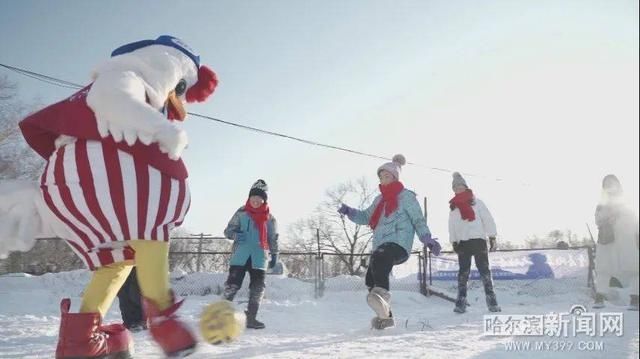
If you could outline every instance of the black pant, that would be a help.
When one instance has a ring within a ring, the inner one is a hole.
[[[119,299],[119,305],[123,321],[125,327],[129,328],[133,326],[142,325],[145,323],[141,301],[141,293],[137,278],[136,268],[134,267],[127,278],[117,295]]]
[[[470,239],[472,240],[458,242],[457,251],[459,264],[458,283],[458,297],[466,298],[467,294],[467,283],[470,275],[471,259],[473,256],[477,268],[481,276],[486,296],[487,295],[495,296],[491,274],[489,266],[488,251],[486,240],[482,239]]]
[[[261,301],[264,294],[265,286],[265,270],[252,268],[251,258],[249,258],[244,266],[238,266],[234,265],[230,266],[227,280],[225,283],[225,288],[223,296],[226,300],[232,301],[242,285],[246,272],[249,272],[250,277],[249,294],[249,301],[247,311],[249,317],[255,318]]]
[[[368,269],[366,274],[365,283],[369,290],[374,287],[381,287],[389,291],[389,275],[394,265],[400,264],[404,262],[408,259],[408,255],[405,249],[396,243],[388,242],[379,246],[372,252]]]

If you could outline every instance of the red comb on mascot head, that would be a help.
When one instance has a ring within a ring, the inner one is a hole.
[[[199,57],[183,42],[172,36],[161,36],[154,40],[144,40],[122,46],[113,51],[112,57],[93,72],[93,82],[67,99],[52,105],[24,119],[20,124],[24,137],[31,147],[48,161],[39,185],[23,186],[22,191],[33,196],[35,203],[29,211],[14,213],[12,209],[0,207],[0,214],[32,225],[30,231],[20,232],[27,238],[44,233],[64,238],[94,274],[84,293],[79,313],[70,313],[70,300],[64,299],[61,304],[62,316],[56,358],[127,356],[131,341],[128,331],[120,325],[102,325],[101,321],[135,262],[151,334],[167,355],[186,355],[193,351],[196,342],[191,332],[178,318],[176,313],[182,302],[175,299],[169,287],[167,254],[170,230],[182,223],[190,203],[187,174],[181,155],[187,144],[187,135],[177,124],[187,116],[183,103],[205,101],[214,91],[218,82],[214,72],[200,63]]]

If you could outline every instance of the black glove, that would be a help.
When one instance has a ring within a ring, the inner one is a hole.
[[[270,269],[274,268],[277,262],[278,256],[278,254],[277,253],[273,253],[272,255],[271,253],[271,260],[270,260],[268,265],[268,269]]]
[[[460,247],[460,242],[453,242],[453,250],[455,253],[459,253]]]
[[[497,251],[496,250],[497,248],[496,239],[495,237],[490,237],[489,240],[489,245],[490,243],[489,250],[491,252]]]

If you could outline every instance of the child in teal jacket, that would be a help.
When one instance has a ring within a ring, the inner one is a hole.
[[[234,241],[232,249],[229,272],[223,296],[227,300],[231,302],[242,285],[246,272],[250,272],[249,301],[246,313],[247,319],[246,324],[247,328],[260,329],[265,327],[264,323],[258,321],[256,317],[265,289],[265,274],[267,268],[273,268],[277,262],[278,252],[278,234],[276,220],[271,214],[267,202],[267,188],[266,182],[260,179],[252,186],[246,204],[235,212],[224,231],[225,237]],[[271,253],[271,259],[267,262],[267,252]]]
[[[372,327],[382,329],[394,325],[391,311],[389,287],[389,275],[394,265],[401,264],[409,258],[416,233],[425,246],[429,248],[435,255],[439,255],[441,245],[432,237],[414,192],[407,190],[399,180],[401,166],[407,163],[403,155],[395,155],[392,162],[386,163],[379,167],[377,172],[380,182],[379,188],[381,193],[366,210],[359,210],[343,204],[338,212],[348,217],[353,222],[362,225],[368,225],[373,229],[372,252],[365,282],[369,290],[367,301],[378,317],[372,319]]]

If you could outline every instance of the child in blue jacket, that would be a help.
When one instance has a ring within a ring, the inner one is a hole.
[[[386,163],[379,167],[377,173],[380,182],[379,187],[381,194],[376,197],[371,205],[366,210],[359,210],[343,204],[338,212],[346,216],[356,224],[369,225],[373,231],[372,252],[365,282],[369,290],[367,297],[367,302],[377,315],[372,321],[372,327],[382,329],[394,325],[390,304],[389,281],[389,275],[393,267],[406,261],[410,255],[415,234],[417,233],[420,241],[436,255],[440,253],[441,245],[432,237],[414,192],[405,189],[399,178],[401,168],[406,162],[403,155],[395,155],[392,162]]]
[[[265,328],[265,324],[255,319],[264,294],[266,269],[274,267],[277,261],[278,253],[278,232],[275,218],[271,215],[267,202],[267,185],[264,180],[259,179],[252,186],[246,204],[235,212],[224,232],[225,237],[234,241],[232,249],[229,272],[225,285],[223,297],[231,302],[242,285],[246,272],[249,272],[250,279],[248,308],[245,312],[247,319],[246,324],[247,328],[260,329]],[[267,252],[271,253],[271,260],[267,261]]]

